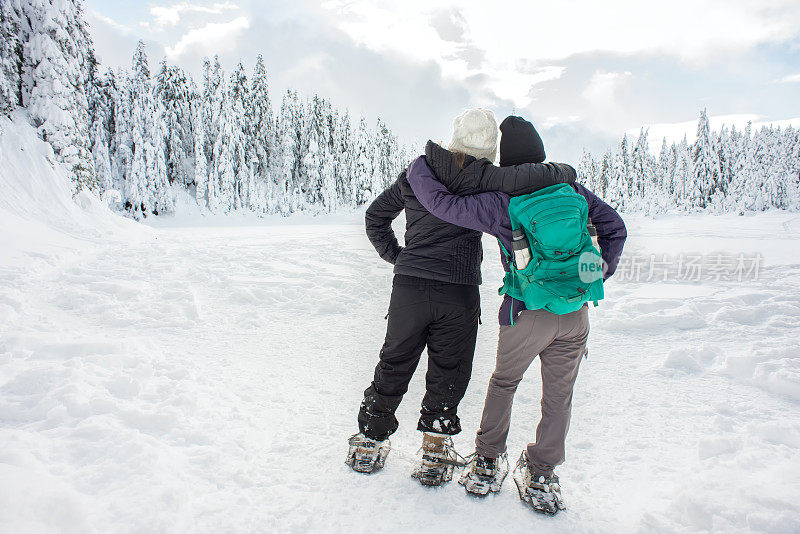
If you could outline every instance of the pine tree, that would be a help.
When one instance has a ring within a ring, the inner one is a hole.
[[[251,172],[248,163],[250,156],[248,149],[248,132],[253,129],[247,122],[248,116],[245,110],[250,108],[250,93],[244,68],[240,61],[231,76],[228,114],[225,119],[230,122],[230,151],[234,176],[232,207],[237,210],[246,207],[250,208],[255,202],[253,198],[254,188],[250,181]]]
[[[279,185],[274,179],[271,170],[273,157],[275,150],[275,122],[269,96],[267,75],[262,56],[258,55],[253,74],[250,91],[251,95],[250,104],[245,111],[247,125],[248,151],[250,157],[252,180],[256,188],[262,193],[257,193],[255,197],[261,201],[258,211],[274,212],[278,210],[278,202],[277,193]]]
[[[157,99],[164,110],[163,118],[166,129],[164,145],[168,179],[170,184],[188,185],[193,182],[190,162],[194,155],[194,138],[191,113],[191,94],[188,81],[184,72],[177,67],[167,65],[165,60],[162,60],[159,71],[155,78],[155,90]]]
[[[163,105],[156,100],[150,77],[150,71],[144,45],[139,42],[132,61],[132,74],[127,97],[130,103],[131,153],[130,174],[125,178],[124,197],[129,210],[136,216],[146,216],[150,213],[158,214],[173,210],[172,193],[169,186],[165,145],[165,139],[167,135]]]
[[[378,194],[373,188],[373,159],[374,145],[364,117],[362,117],[356,134],[355,153],[355,169],[353,179],[355,183],[356,197],[356,205],[362,205]]]
[[[296,211],[300,207],[301,189],[301,174],[299,169],[301,162],[301,143],[303,135],[303,111],[296,92],[288,90],[283,97],[280,116],[276,133],[276,159],[274,167],[280,183],[279,192],[281,199],[279,203],[281,214],[287,215]]]
[[[579,162],[578,173],[578,181],[586,185],[592,191],[598,190],[597,181],[594,170],[595,166],[591,155],[588,151],[584,149]]]
[[[607,150],[603,157],[602,163],[600,169],[600,175],[597,187],[602,198],[606,198],[608,194],[609,186],[613,176],[614,166],[613,159],[613,155],[611,151]]]
[[[335,177],[337,198],[345,205],[352,207],[356,206],[353,185],[354,161],[352,154],[352,141],[353,135],[349,112],[345,111],[343,115],[339,116],[336,125],[335,136],[338,141],[336,146],[337,150],[336,155],[335,166],[337,173]]]
[[[762,189],[765,199],[765,205],[764,209],[777,208],[781,208],[783,203],[783,193],[782,167],[778,155],[780,152],[780,131],[776,132],[771,128],[762,128],[761,131],[764,148],[761,160],[764,178],[762,185]]]
[[[73,174],[77,188],[99,189],[95,177],[88,130],[88,104],[86,96],[87,60],[92,44],[82,18],[81,3],[77,0],[66,2],[51,0],[31,0],[21,5],[27,27],[22,31],[27,33],[27,39],[23,42],[22,71],[22,101],[43,139],[51,144],[58,158],[63,161]]]
[[[630,152],[627,135],[624,135],[618,151],[614,158],[614,164],[613,175],[609,190],[609,203],[617,209],[623,211],[629,208],[632,190]]]
[[[662,142],[661,146],[656,164],[656,169],[655,173],[656,185],[658,189],[668,194],[670,173],[669,169],[670,165],[670,150],[667,145],[665,138],[662,138]]]
[[[633,150],[631,154],[631,160],[629,180],[629,188],[631,203],[630,209],[647,211],[650,209],[649,202],[653,200],[653,191],[655,190],[654,167],[654,163],[649,153],[648,130],[642,129]]]
[[[721,173],[720,164],[716,148],[714,144],[706,111],[704,109],[699,117],[697,138],[692,148],[692,155],[694,171],[691,202],[695,208],[703,209],[710,204],[712,197],[721,183]]]
[[[206,141],[205,137],[206,129],[204,125],[203,100],[197,102],[197,108],[194,114],[194,168],[195,198],[198,204],[203,207],[208,207],[209,203],[207,195],[209,182],[208,167],[208,160],[206,152]]]
[[[783,140],[785,168],[786,170],[787,209],[794,211],[800,210],[800,130],[789,125],[784,133],[784,142]]]
[[[668,151],[666,165],[664,169],[665,173],[662,181],[668,198],[670,199],[671,205],[675,206],[675,195],[676,173],[678,162],[678,152],[674,143],[670,145],[670,146]]]
[[[691,154],[691,150],[685,135],[677,149],[677,160],[675,177],[676,205],[679,209],[690,212],[693,207],[692,201],[690,195],[693,191],[694,177],[695,173]]]
[[[219,128],[213,147],[213,171],[209,173],[210,177],[209,183],[214,187],[209,189],[209,208],[213,211],[221,210],[228,212],[235,207],[235,191],[236,177],[234,162],[237,125],[231,96],[222,80],[217,87],[219,102],[217,123]],[[213,199],[211,194],[212,188],[214,192]]]
[[[89,79],[87,84],[88,98],[89,123],[90,127],[89,133],[95,171],[95,176],[101,190],[105,191],[116,188],[117,184],[112,168],[113,141],[115,133],[115,104],[117,90],[114,73],[110,70],[102,74],[98,73],[99,65],[92,51],[89,61]]]
[[[222,70],[218,57],[215,56],[213,67],[208,60],[204,60],[203,126],[204,130],[203,136],[205,144],[204,150],[206,154],[208,179],[206,189],[207,207],[213,212],[225,207],[226,201],[223,197],[222,187],[220,177],[220,169],[224,168],[225,162],[218,159],[223,148],[218,138],[222,135],[223,123],[223,109],[225,97],[225,90]]]
[[[0,114],[8,114],[21,104],[21,73],[23,58],[22,43],[20,39],[21,22],[20,17],[21,9],[19,0],[0,0]]]
[[[324,129],[326,141],[324,158],[322,162],[323,194],[323,203],[327,211],[333,211],[338,208],[342,201],[338,194],[337,187],[339,169],[337,163],[337,159],[339,154],[338,119],[337,114],[329,101],[323,99],[323,118],[325,122]]]
[[[746,184],[748,180],[747,157],[750,150],[752,123],[748,122],[742,135],[732,136],[731,141],[733,145],[733,149],[731,171],[731,180],[727,192],[725,203],[725,211],[732,211],[741,214],[747,209],[746,188]]]
[[[375,132],[377,144],[377,149],[375,153],[376,163],[374,167],[373,190],[375,194],[378,194],[390,185],[399,173],[404,163],[398,161],[398,148],[396,138],[392,135],[387,126],[384,122],[378,119],[376,130]]]
[[[303,138],[301,169],[306,197],[305,202],[311,205],[323,205],[324,195],[324,186],[323,165],[327,143],[325,136],[325,125],[322,100],[315,94],[308,108],[309,110]]]

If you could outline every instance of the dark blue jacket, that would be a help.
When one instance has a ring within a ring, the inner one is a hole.
[[[507,250],[511,250],[512,233],[510,216],[508,211],[510,196],[504,193],[495,191],[463,196],[453,194],[441,183],[437,181],[435,173],[428,165],[424,156],[415,160],[408,169],[407,179],[417,199],[431,214],[446,222],[476,231],[485,232],[497,237]],[[573,183],[575,190],[587,200],[589,211],[588,215],[597,229],[598,240],[604,262],[604,279],[608,279],[615,271],[619,261],[627,234],[623,220],[615,210],[582,185]],[[526,309],[524,303],[506,295],[499,311],[500,325],[509,325],[512,312],[515,318],[522,311]],[[501,260],[506,271],[510,270],[505,257],[501,250]]]

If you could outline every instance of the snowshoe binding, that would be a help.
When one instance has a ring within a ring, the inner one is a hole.
[[[495,458],[489,458],[476,453],[469,458],[464,474],[460,477],[459,484],[463,485],[468,494],[484,497],[490,493],[500,492],[503,482],[509,471],[509,466],[506,452]]]
[[[534,477],[531,472],[524,451],[518,461],[513,474],[518,490],[520,499],[537,512],[548,515],[556,515],[558,511],[566,509],[561,496],[561,490],[558,476],[553,473],[548,476],[540,476]]]
[[[348,441],[349,445],[349,450],[347,459],[345,463],[351,467],[354,471],[367,474],[373,473],[381,469],[384,465],[391,448],[390,440],[378,441],[367,437],[362,433],[358,433],[350,437]]]
[[[412,477],[417,478],[422,485],[433,487],[439,486],[452,479],[454,467],[466,465],[458,458],[463,458],[455,451],[452,438],[448,435],[425,432],[423,436],[423,443],[421,449],[421,458],[420,463],[416,470],[412,473]]]

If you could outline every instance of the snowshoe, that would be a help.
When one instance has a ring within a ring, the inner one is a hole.
[[[378,441],[367,437],[362,433],[358,433],[350,437],[348,441],[349,445],[349,450],[347,459],[345,463],[351,467],[354,471],[367,474],[370,474],[381,469],[384,465],[391,448],[390,440]]]
[[[524,451],[518,461],[513,476],[519,492],[520,499],[537,512],[548,515],[555,515],[558,511],[566,509],[561,496],[561,490],[558,476],[553,473],[549,476],[540,476],[533,478]]]
[[[509,466],[506,453],[501,454],[498,458],[488,458],[476,453],[470,458],[464,473],[460,479],[459,484],[463,485],[467,493],[478,496],[485,496],[491,492],[495,493],[500,491],[504,480],[507,475],[509,470]]]
[[[463,461],[459,461],[460,455],[455,451],[452,439],[449,435],[437,434],[425,432],[423,436],[423,443],[421,449],[421,458],[420,463],[416,470],[412,473],[412,477],[417,478],[422,485],[434,487],[439,486],[452,479],[454,467],[465,465]]]

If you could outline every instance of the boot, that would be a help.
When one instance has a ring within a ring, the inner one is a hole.
[[[351,467],[354,471],[369,474],[381,469],[384,465],[391,448],[390,440],[378,441],[370,438],[361,433],[351,436],[348,441],[349,445],[348,456],[345,463]]]
[[[439,486],[452,479],[453,470],[455,466],[464,466],[463,462],[458,461],[459,456],[454,448],[452,437],[448,435],[429,432],[424,432],[419,466],[411,476],[419,480],[422,485],[429,486]]]
[[[552,472],[548,474],[532,472],[524,451],[518,460],[514,475],[514,479],[517,485],[521,500],[537,512],[549,515],[554,515],[559,511],[565,509],[561,493],[559,478]]]
[[[496,492],[500,491],[503,482],[509,470],[507,455],[505,452],[496,458],[493,458],[481,455],[476,452],[471,458],[467,466],[468,468],[458,482],[464,486],[466,492],[473,495],[484,496],[491,492]]]

